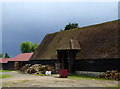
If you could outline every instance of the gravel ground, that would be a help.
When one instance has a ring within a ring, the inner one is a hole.
[[[22,74],[18,72],[14,71],[12,72],[5,72],[2,74],[7,74],[12,76],[12,77],[1,79],[2,81],[2,87],[110,87],[114,86],[113,87],[118,85],[118,81],[105,80],[101,80],[87,79],[74,79],[62,78],[58,78],[57,79],[58,75],[44,76],[33,75],[27,74]]]

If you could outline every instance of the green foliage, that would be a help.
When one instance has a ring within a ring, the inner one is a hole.
[[[32,43],[28,41],[23,41],[25,42],[22,42],[20,46],[21,48],[21,52],[24,53],[30,53],[31,52],[32,44]]]
[[[10,58],[10,57],[7,52],[5,55],[5,58]]]
[[[38,44],[36,43],[32,44],[32,43],[28,41],[23,41],[25,42],[22,42],[20,46],[21,48],[21,52],[23,53],[27,53],[34,52],[38,46]]]
[[[0,58],[4,56],[2,55],[4,54],[0,53]]]
[[[73,29],[78,27],[78,23],[68,23],[70,24],[66,25],[64,30],[68,30]]]
[[[38,46],[38,43],[34,43],[32,46],[31,51],[34,52]]]

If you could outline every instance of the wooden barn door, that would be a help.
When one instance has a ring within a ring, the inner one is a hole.
[[[74,51],[75,50],[70,50],[68,53],[69,66],[69,70],[68,68],[69,72],[70,75],[71,73],[71,75],[75,73],[75,62],[77,51],[76,50]]]
[[[58,62],[60,64],[59,67],[60,65],[59,69],[67,69],[69,73],[70,75],[71,73],[71,75],[75,73],[75,63],[76,55],[78,51],[76,50],[57,50]]]
[[[68,55],[67,51],[60,51],[62,50],[58,51],[58,61],[60,69],[68,69]]]
[[[14,70],[19,70],[20,69],[20,65],[19,62],[15,62],[14,65]]]

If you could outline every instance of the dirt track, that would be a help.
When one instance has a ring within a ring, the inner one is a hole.
[[[57,79],[58,75],[46,76],[30,75],[31,74],[23,74],[13,71],[15,72],[4,72],[3,74],[13,75],[12,76],[12,77],[2,79],[2,87],[110,87],[114,86],[113,87],[118,85],[118,82],[116,81],[104,80],[100,80],[84,79],[74,79],[62,78],[58,78]]]

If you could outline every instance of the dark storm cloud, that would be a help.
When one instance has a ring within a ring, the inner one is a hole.
[[[117,6],[117,1],[116,3],[104,2],[100,3],[100,2],[93,3],[95,2],[87,3],[89,2],[69,3],[51,3],[43,3],[39,2],[41,3],[3,3],[3,21],[2,19],[3,29],[3,53],[8,52],[12,57],[20,53],[20,48],[19,46],[22,41],[30,41],[34,43],[36,43],[34,42],[40,43],[43,38],[46,34],[58,31],[64,28],[65,25],[70,22],[78,22],[80,27],[99,23],[109,21],[116,19],[117,19],[117,11],[118,7]]]

